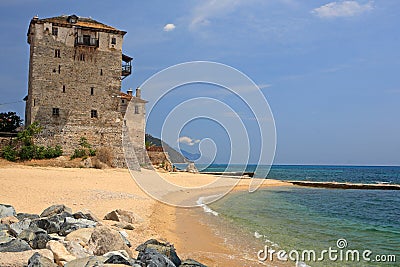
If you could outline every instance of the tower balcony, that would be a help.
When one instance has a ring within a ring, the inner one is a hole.
[[[97,38],[92,38],[92,37],[88,35],[85,35],[81,36],[77,36],[75,39],[75,46],[82,46],[95,47],[99,47],[99,39]]]
[[[126,55],[122,54],[122,62],[123,60],[122,67],[121,78],[122,80],[128,76],[131,75],[132,71],[131,61],[134,59]]]

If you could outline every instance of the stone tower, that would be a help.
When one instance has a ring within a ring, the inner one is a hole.
[[[41,19],[34,17],[30,23],[27,36],[27,40],[30,47],[29,77],[25,119],[26,126],[37,120],[44,129],[37,142],[42,145],[61,145],[65,155],[71,155],[75,149],[79,147],[79,141],[83,136],[96,148],[106,148],[111,152],[113,165],[117,167],[125,167],[125,161],[122,146],[122,129],[124,125],[125,105],[133,99],[138,112],[138,121],[144,121],[145,115],[144,101],[139,97],[121,93],[121,80],[130,75],[132,58],[122,53],[122,45],[125,32],[91,19],[73,15]],[[135,146],[144,148],[144,124],[142,129],[138,129],[143,138],[135,138]]]

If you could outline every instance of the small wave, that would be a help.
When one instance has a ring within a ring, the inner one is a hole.
[[[375,181],[376,184],[392,184],[392,181],[386,182],[388,181]]]
[[[215,216],[218,216],[219,214],[219,213],[213,210],[205,204],[204,205],[204,201],[208,198],[214,198],[220,195],[214,195],[212,196],[204,197],[200,197],[196,202],[197,205],[203,208],[204,212],[209,213],[210,213]]]
[[[276,243],[275,243],[267,238],[267,236],[261,234],[256,231],[255,233],[254,231],[254,237],[257,239],[263,238],[265,239],[265,243],[266,243],[273,247],[278,247],[280,246]]]
[[[256,231],[254,234],[254,237],[258,239],[264,236],[260,234]]]
[[[308,265],[304,262],[299,261],[299,262],[296,263],[296,267],[312,267]]]

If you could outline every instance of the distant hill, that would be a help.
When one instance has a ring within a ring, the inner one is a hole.
[[[149,134],[146,134],[145,137],[145,141],[151,143],[156,146],[159,147],[164,147],[165,150],[168,154],[172,163],[186,163],[190,161],[190,158],[189,160],[183,155],[171,147],[169,145],[158,138],[154,137]]]
[[[182,155],[186,158],[191,161],[195,161],[199,159],[201,156],[201,154],[197,153],[191,153],[184,150],[181,150]]]

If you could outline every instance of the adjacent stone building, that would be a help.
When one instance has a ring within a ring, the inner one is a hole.
[[[145,101],[140,98],[140,88],[134,97],[131,90],[126,93],[121,93],[121,80],[130,75],[132,70],[131,64],[132,58],[122,53],[123,36],[127,33],[89,18],[72,15],[41,19],[34,17],[30,23],[27,36],[27,40],[30,47],[29,77],[25,119],[26,125],[38,121],[43,128],[43,132],[37,142],[43,145],[62,145],[65,155],[71,155],[75,149],[79,147],[79,141],[83,136],[96,148],[106,148],[110,150],[113,156],[113,165],[117,167],[126,167],[122,144],[122,133],[126,123],[124,119],[128,104],[133,101],[135,114],[131,115],[134,120],[130,133],[134,133],[130,141],[134,144],[138,165],[144,162],[144,141]]]

